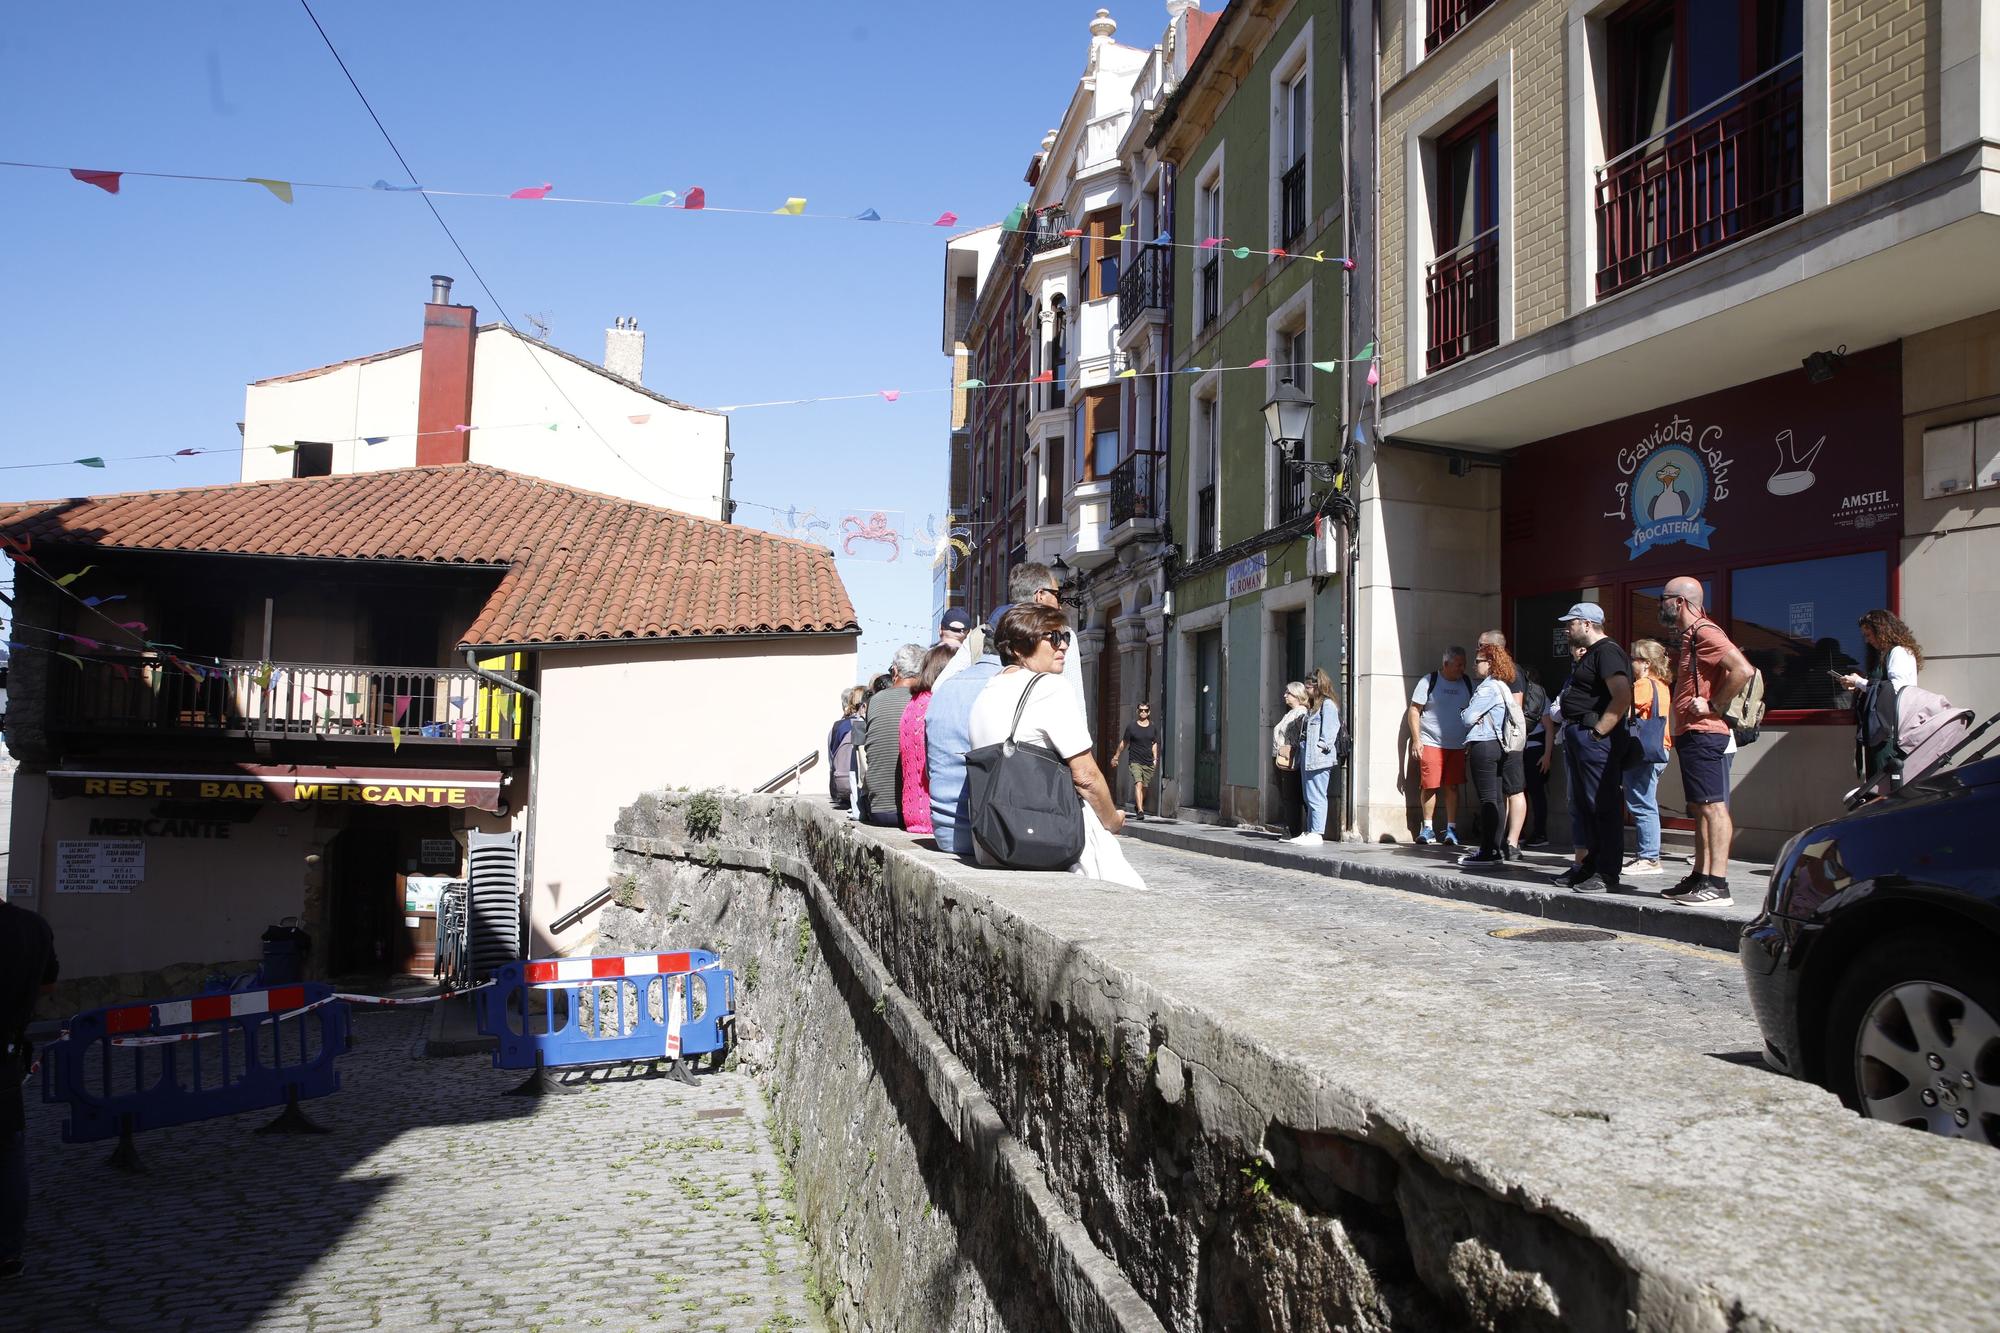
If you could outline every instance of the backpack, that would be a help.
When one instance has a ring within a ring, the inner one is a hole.
[[[1737,745],[1743,747],[1753,744],[1760,738],[1762,722],[1766,713],[1766,683],[1762,672],[1753,665],[1751,679],[1729,702],[1722,715],[1730,727]],[[1693,653],[1691,642],[1688,650],[1692,659]],[[1712,626],[1713,622],[1703,622]]]
[[[1521,709],[1525,725],[1532,730],[1539,731],[1549,704],[1549,694],[1537,683],[1529,681],[1523,685]]]
[[[854,728],[852,724],[835,745],[830,768],[830,794],[835,804],[846,804],[851,800],[854,764]]]
[[[1082,804],[1066,762],[1045,745],[1017,743],[1014,738],[1030,695],[1047,675],[1037,672],[1023,690],[1007,740],[967,752],[967,805],[973,838],[1002,867],[1027,870],[1065,870],[1075,863],[1083,852],[1086,834]]]
[[[1513,691],[1505,688],[1503,683],[1506,713],[1502,731],[1503,751],[1509,753],[1523,752],[1526,746],[1527,728],[1523,704],[1516,701]]]

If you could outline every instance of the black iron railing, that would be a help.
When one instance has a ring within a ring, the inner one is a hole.
[[[1803,205],[1802,57],[1796,55],[1598,168],[1596,195],[1599,258],[1597,292],[1604,297],[1798,215]]]
[[[271,738],[384,739],[397,743],[509,743],[521,735],[521,699],[464,670],[236,660],[182,663],[144,657],[119,663],[94,662],[81,673],[67,673],[55,699],[57,721],[65,729],[110,732],[202,733]]]
[[[1060,210],[1051,210],[1038,215],[1033,219],[1027,248],[1032,253],[1040,253],[1067,245],[1072,238],[1062,233],[1073,229],[1067,213]]]
[[[1200,317],[1199,328],[1205,330],[1215,322],[1220,312],[1220,257],[1212,249],[1201,265],[1199,273],[1200,297]]]
[[[1110,474],[1111,488],[1110,498],[1111,520],[1113,528],[1136,519],[1150,519],[1158,516],[1158,488],[1163,472],[1163,454],[1153,450],[1138,450],[1120,463]]]
[[[1498,228],[1485,232],[1433,261],[1427,268],[1427,323],[1426,366],[1432,372],[1498,344]]]
[[[1121,276],[1119,288],[1119,326],[1121,333],[1148,310],[1166,310],[1172,306],[1172,247],[1149,244],[1141,248]]]
[[[1496,0],[1429,0],[1425,48],[1427,54],[1464,27],[1475,17],[1493,4]]]
[[[1275,523],[1281,524],[1303,516],[1310,510],[1309,478],[1306,471],[1281,462],[1277,486]]]
[[[1282,232],[1281,246],[1290,247],[1304,233],[1307,217],[1306,182],[1306,160],[1302,157],[1282,175],[1280,183]]]
[[[1195,557],[1199,558],[1211,555],[1219,548],[1215,484],[1211,483],[1198,490],[1197,497],[1196,530],[1194,535]]]

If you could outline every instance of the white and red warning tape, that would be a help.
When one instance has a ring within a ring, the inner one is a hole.
[[[304,1002],[304,987],[296,986],[197,997],[187,1000],[121,1007],[107,1012],[107,1031],[114,1033],[138,1033],[149,1027],[164,1027],[263,1015],[288,1005],[293,1006],[276,1015],[276,1022],[294,1018],[334,1002],[374,1006],[396,1006],[430,1004],[454,994],[467,994],[494,984],[490,981],[459,991],[419,997],[385,997],[357,994],[335,993],[309,1004]],[[167,1034],[111,1036],[109,1044],[120,1047],[155,1046],[197,1041],[224,1034],[229,1028],[214,1028],[202,1031]]]
[[[687,952],[641,955],[594,957],[533,961],[526,964],[523,979],[530,985],[585,982],[596,980],[645,977],[693,972],[691,956]]]

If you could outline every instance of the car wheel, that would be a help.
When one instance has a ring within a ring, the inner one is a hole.
[[[1982,969],[1943,936],[1905,934],[1855,958],[1838,987],[1829,1012],[1824,1066],[1829,1088],[1865,1117],[2000,1146],[2000,976],[1991,965]]]

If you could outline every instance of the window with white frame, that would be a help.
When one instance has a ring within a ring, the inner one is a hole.
[[[1271,244],[1290,248],[1303,236],[1309,221],[1312,81],[1311,58],[1313,22],[1309,19],[1273,68],[1270,86],[1271,126]]]
[[[1311,327],[1311,287],[1307,284],[1272,314],[1266,326],[1266,355],[1271,363],[1266,376],[1267,399],[1276,393],[1282,383],[1288,380],[1310,395]],[[1306,511],[1309,493],[1306,474],[1289,466],[1273,447],[1264,450],[1266,478],[1266,525],[1272,527],[1298,517]],[[1306,441],[1301,457],[1310,456],[1310,442]]]
[[[1221,437],[1219,391],[1212,379],[1197,388],[1192,407],[1190,524],[1195,558],[1211,555],[1220,548],[1219,504],[1220,456]]]
[[[1196,250],[1199,293],[1195,312],[1197,332],[1204,331],[1215,323],[1221,311],[1221,256],[1224,226],[1222,165],[1217,161],[1197,184],[1196,223],[1202,248]]]

